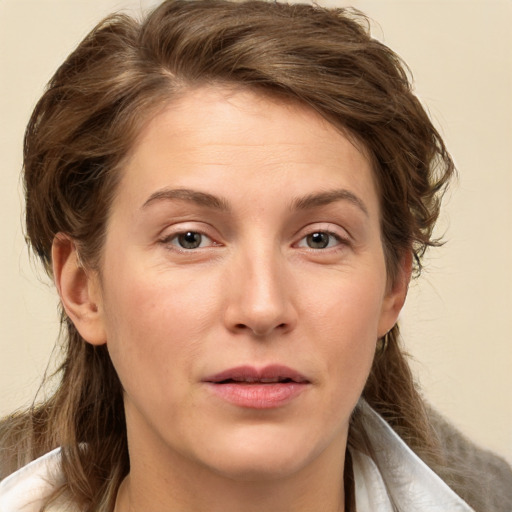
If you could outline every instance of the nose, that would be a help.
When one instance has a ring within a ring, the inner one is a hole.
[[[233,332],[240,333],[244,332],[259,338],[264,338],[276,334],[289,332],[295,327],[298,317],[293,299],[293,284],[285,268],[285,264],[274,251],[260,251],[240,259],[232,265],[229,275],[229,281],[225,284],[231,289],[228,293],[229,301],[225,313],[225,320],[227,328]]]

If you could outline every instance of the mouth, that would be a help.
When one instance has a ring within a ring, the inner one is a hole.
[[[249,366],[242,366],[229,369],[208,377],[204,381],[216,384],[237,383],[241,383],[252,384],[256,383],[263,384],[288,383],[292,382],[301,384],[309,382],[307,378],[300,373],[288,367],[280,365],[270,365],[259,369]]]
[[[254,409],[272,409],[284,406],[298,397],[311,383],[304,375],[290,368],[280,365],[271,365],[260,369],[249,366],[242,366],[229,369],[203,379],[215,395],[235,406]]]
[[[253,384],[257,383],[262,384],[287,383],[292,382],[301,382],[290,378],[279,376],[280,377],[268,378],[239,377],[225,379],[221,381],[215,382],[218,384],[236,383],[241,384]]]

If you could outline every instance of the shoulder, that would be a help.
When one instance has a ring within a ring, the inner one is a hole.
[[[385,420],[363,401],[360,400],[359,409],[364,421],[365,429],[371,448],[370,457],[356,452],[352,453],[354,461],[354,475],[356,491],[356,503],[367,503],[363,510],[381,511],[402,510],[419,510],[433,512],[443,512],[449,510],[453,512],[474,512],[473,508],[461,497],[457,494],[413,452],[393,430]],[[386,496],[390,499],[388,506],[382,506]]]
[[[454,489],[460,495],[478,511],[493,512],[512,512],[512,470],[505,460],[490,451],[481,448],[467,438],[436,411],[430,408],[429,417],[437,436],[447,462],[450,484]]]
[[[0,482],[0,512],[38,512],[52,493],[62,485],[63,479],[61,468],[61,454],[60,449],[56,449],[29,463]],[[61,501],[49,509],[48,512],[71,512],[72,508]]]

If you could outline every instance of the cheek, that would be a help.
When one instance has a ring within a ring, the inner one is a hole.
[[[357,279],[340,276],[339,280],[334,279],[324,285],[324,289],[310,296],[306,306],[313,320],[308,337],[317,340],[316,350],[320,350],[327,367],[327,374],[331,378],[335,390],[341,391],[354,390],[354,399],[362,389],[369,373],[374,356],[385,286],[385,281],[378,272],[365,272]]]
[[[314,288],[310,287],[303,301],[303,309],[314,322],[318,328],[328,332],[328,338],[336,338],[358,345],[367,339],[377,340],[378,327],[380,320],[386,283],[381,274],[370,267],[368,271],[362,270],[355,274],[350,272],[344,273],[340,272],[338,276],[332,275],[321,281],[317,281],[318,286]]]
[[[174,382],[173,391],[178,384],[177,372],[187,372],[199,349],[199,340],[203,338],[211,320],[213,304],[212,297],[205,294],[211,287],[201,292],[190,286],[190,279],[176,275],[168,275],[143,271],[138,274],[131,271],[129,279],[121,279],[118,271],[110,276],[104,287],[105,324],[107,335],[107,344],[111,358],[126,391],[137,395],[139,388],[156,397],[162,395],[162,389],[169,389],[169,383]],[[197,299],[202,292],[202,299]]]

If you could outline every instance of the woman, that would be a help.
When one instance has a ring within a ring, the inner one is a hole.
[[[454,169],[443,143],[411,90],[400,60],[389,49],[370,38],[360,17],[351,12],[256,2],[166,1],[142,22],[114,15],[96,27],[59,69],[33,113],[25,138],[25,175],[28,237],[59,290],[66,342],[60,387],[49,400],[23,415],[8,418],[2,425],[2,473],[7,474],[42,456],[1,483],[0,510],[268,510],[473,510],[429,468],[433,468],[455,489],[464,475],[452,470],[439,446],[399,345],[397,320],[412,272],[419,272],[424,249],[438,243],[430,236],[439,211],[440,196]]]

